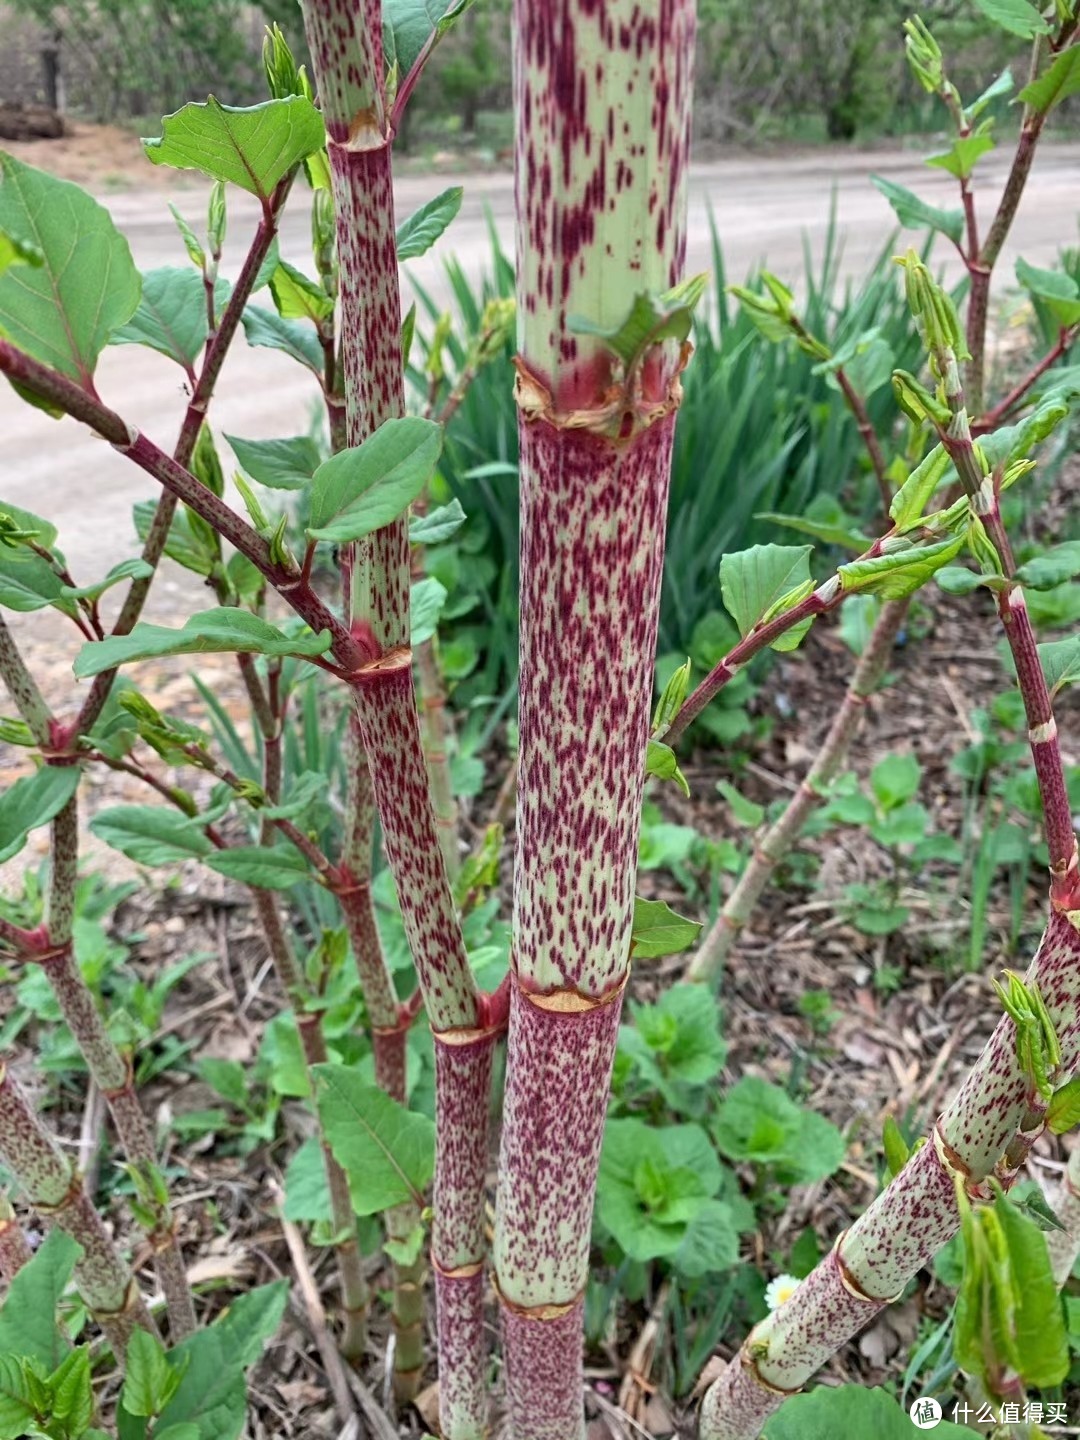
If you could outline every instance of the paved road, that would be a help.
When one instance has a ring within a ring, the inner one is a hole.
[[[926,169],[914,154],[897,151],[818,153],[784,158],[741,158],[698,166],[691,172],[689,272],[710,266],[709,214],[716,215],[730,277],[740,279],[760,260],[788,278],[801,274],[803,237],[820,256],[833,196],[844,241],[843,268],[850,274],[862,274],[891,231],[891,211],[867,178],[880,172],[940,204],[953,204],[955,183],[944,172]],[[95,578],[114,562],[134,553],[131,502],[154,493],[153,482],[71,421],[55,422],[20,402],[6,385],[0,385],[0,496],[55,519],[72,571],[79,580]],[[291,434],[304,427],[317,395],[294,364],[266,350],[249,349],[240,338],[227,363],[213,410],[214,429],[251,437]],[[1076,242],[1080,196],[1080,145],[1048,146],[1038,158],[1003,267],[1007,274],[1020,251],[1034,263],[1051,264],[1059,246]],[[101,396],[169,449],[184,406],[176,367],[142,346],[107,350],[98,369]],[[507,246],[512,240],[512,195],[509,175],[466,177],[463,209],[451,232],[453,249],[471,274],[479,275],[489,258],[488,214]],[[128,238],[139,267],[186,263],[165,203],[169,196],[156,189],[102,196]],[[285,216],[282,254],[303,265],[308,256],[308,218],[301,203]],[[396,205],[402,216],[451,181],[446,177],[404,178],[397,187]],[[255,208],[241,200],[231,202],[227,259],[238,256],[255,223]],[[190,579],[167,565],[148,613],[155,618],[168,618],[181,586],[190,590]],[[979,208],[984,225],[1004,175],[1006,160],[990,158],[981,184]],[[191,185],[171,196],[192,222],[201,221],[205,191]],[[439,253],[405,267],[442,294]],[[15,618],[26,638],[44,639],[47,616]]]

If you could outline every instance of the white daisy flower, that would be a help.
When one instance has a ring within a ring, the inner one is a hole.
[[[797,1278],[787,1274],[780,1274],[771,1281],[765,1290],[765,1301],[770,1311],[774,1311],[791,1297],[800,1282]]]

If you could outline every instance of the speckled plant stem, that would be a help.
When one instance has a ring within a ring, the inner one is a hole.
[[[33,1252],[10,1202],[4,1194],[0,1192],[0,1279],[9,1282],[20,1269],[32,1258]]]
[[[986,1181],[995,1175],[1007,1185],[1042,1130],[1042,1106],[1018,1060],[1014,1022],[1004,1016],[956,1096],[939,1119],[929,1139],[867,1211],[839,1239],[828,1257],[798,1286],[791,1298],[751,1332],[739,1353],[707,1393],[701,1413],[700,1440],[756,1440],[769,1415],[901,1291],[959,1227],[953,1177],[961,1176],[973,1197],[990,1198]],[[1072,917],[1054,912],[1026,978],[1039,986],[1061,1042],[1063,1080],[1080,1066],[1080,935]]]
[[[853,674],[852,679],[819,752],[786,809],[755,844],[752,856],[727,902],[693,958],[687,973],[688,980],[718,984],[729,953],[779,864],[796,843],[804,825],[844,763],[868,701],[880,685],[898,633],[909,608],[909,600],[885,602]]]
[[[138,1326],[156,1334],[156,1329],[133,1277],[119,1256],[83,1186],[80,1176],[44,1127],[11,1073],[0,1063],[0,1154],[32,1206],[44,1217],[55,1223],[81,1245],[84,1253],[74,1270],[79,1291],[118,1356],[122,1359],[130,1333]]]
[[[386,848],[430,1022],[435,1033],[486,1028],[484,999],[476,992],[439,845],[421,740],[409,653],[409,549],[406,516],[362,542],[350,580],[351,615],[377,659],[353,672],[352,687],[360,736],[370,770]],[[336,213],[348,443],[356,446],[383,421],[404,413],[403,374],[391,163],[391,132],[382,46],[381,0],[303,0],[304,19],[327,131]],[[456,1110],[448,1116],[446,1085],[438,1091],[434,1247],[443,1227],[471,1224],[483,1213],[483,1177],[468,1172],[469,1192],[449,1161],[463,1098],[455,1096]],[[440,1390],[459,1395],[481,1371],[477,1365],[459,1375],[461,1351],[440,1328]],[[486,1148],[487,1105],[470,1113],[468,1124]],[[459,1321],[482,1345],[482,1309]],[[446,1440],[473,1440],[472,1433],[452,1429],[452,1417],[443,1417]],[[468,1401],[468,1413],[478,1413],[487,1401],[481,1392]]]
[[[156,1151],[151,1131],[136,1094],[130,1059],[122,1055],[112,1039],[73,953],[72,932],[78,851],[77,799],[73,797],[52,823],[52,860],[47,923],[48,948],[38,959],[92,1077],[106,1101],[128,1161],[137,1168],[156,1168]],[[157,1276],[166,1300],[170,1331],[174,1343],[194,1332],[196,1325],[194,1306],[173,1222],[167,1208],[158,1208],[156,1224],[148,1232]]]
[[[672,341],[653,346],[627,374],[597,335],[570,332],[569,315],[613,332],[625,321],[636,293],[663,293],[682,277],[694,20],[691,0],[665,0],[647,7],[625,0],[598,6],[583,0],[517,0],[514,10],[521,524],[520,769],[514,904],[515,948],[494,1257],[502,1313],[511,1433],[515,1440],[573,1440],[584,1433],[582,1310],[596,1174],[622,993],[628,966],[672,439],[683,355]]]

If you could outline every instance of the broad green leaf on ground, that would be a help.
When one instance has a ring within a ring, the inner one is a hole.
[[[131,1337],[125,1357],[125,1375],[120,1404],[129,1415],[149,1418],[159,1414],[175,1391],[181,1379],[180,1373],[170,1367],[160,1340],[146,1331],[136,1330]]]
[[[199,1440],[239,1440],[246,1421],[246,1393],[245,1372],[261,1355],[280,1324],[288,1294],[288,1281],[279,1281],[261,1287],[237,1298],[216,1322],[184,1340],[169,1353],[170,1365],[186,1365],[179,1387],[155,1426],[155,1436],[169,1433],[169,1428],[187,1423],[196,1426]]]
[[[1074,44],[1057,55],[1047,70],[1020,91],[1018,99],[1045,114],[1062,101],[1080,90],[1080,46]]]
[[[823,1117],[796,1104],[783,1089],[755,1076],[744,1076],[725,1096],[716,1115],[713,1132],[721,1153],[736,1162],[749,1162],[776,1167],[778,1177],[792,1183],[809,1183],[830,1176],[843,1161],[846,1145],[843,1134]]]
[[[1035,557],[1021,565],[1016,572],[1016,578],[1027,588],[1035,590],[1049,590],[1080,574],[1080,541],[1067,541],[1053,547],[1043,554]]]
[[[1016,274],[1018,282],[1034,296],[1043,302],[1060,326],[1070,327],[1080,320],[1080,288],[1072,276],[1063,271],[1047,270],[1036,267],[1021,258],[1016,262]]]
[[[286,1170],[284,1180],[285,1200],[283,1212],[285,1218],[296,1223],[331,1222],[332,1211],[326,1175],[324,1154],[318,1138],[312,1136],[294,1154]]]
[[[440,237],[459,212],[463,195],[463,187],[457,186],[447,189],[424,204],[397,227],[396,234],[397,257],[400,262],[420,257],[428,251]]]
[[[987,18],[1004,30],[1023,39],[1032,39],[1037,35],[1049,33],[1050,27],[1036,7],[1027,0],[973,0],[977,6]]]
[[[10,1281],[3,1305],[0,1309],[0,1354],[16,1355],[39,1361],[51,1374],[71,1348],[56,1322],[57,1307],[82,1252],[80,1246],[62,1231],[53,1228],[33,1257]]]
[[[309,538],[343,543],[354,541],[388,524],[400,516],[421,493],[436,464],[442,444],[442,430],[436,423],[413,416],[385,421],[362,445],[341,451],[322,464],[315,473],[311,488]]]
[[[409,538],[411,543],[428,545],[440,542],[454,534],[467,518],[459,500],[456,497],[446,505],[433,509],[422,515],[415,515],[410,519]]]
[[[319,339],[313,328],[301,322],[285,319],[275,311],[269,311],[255,305],[247,305],[241,317],[247,341],[250,346],[279,350],[305,366],[321,379],[324,359]]]
[[[631,942],[631,951],[636,959],[651,959],[683,951],[695,940],[702,927],[700,922],[693,921],[679,915],[662,901],[651,901],[635,897]]]
[[[643,1262],[676,1256],[701,1211],[712,1203],[722,1183],[723,1170],[705,1131],[696,1124],[669,1125],[660,1130],[636,1118],[610,1119],[605,1126],[597,1193],[597,1217],[629,1258]],[[738,1252],[736,1225],[730,1217],[727,1264],[735,1263]]]
[[[863,1440],[866,1436],[878,1440],[915,1440],[928,1433],[926,1427],[917,1427],[896,1401],[883,1390],[851,1385],[836,1387],[821,1385],[810,1392],[790,1397],[765,1424],[762,1440]],[[934,1440],[970,1440],[972,1432],[966,1427],[943,1420],[932,1427]]]
[[[317,325],[333,315],[334,301],[321,286],[287,262],[279,260],[269,281],[271,294],[278,312],[283,318],[309,321]]]
[[[95,1402],[91,1380],[89,1347],[84,1345],[66,1355],[49,1377],[49,1385],[52,1392],[52,1418],[64,1425],[66,1434],[81,1438],[95,1413]]]
[[[474,0],[386,0],[383,10],[385,60],[388,67],[397,65],[399,82],[406,77],[430,40],[437,43],[469,7]]]
[[[889,554],[840,566],[839,573],[843,590],[848,593],[871,593],[888,600],[903,598],[911,594],[958,555],[964,544],[964,536],[960,536],[928,545],[916,546]]]
[[[198,821],[189,818],[178,811],[150,805],[129,805],[110,808],[100,812],[90,820],[89,829],[102,841],[134,861],[149,866],[179,863],[189,859],[206,857],[213,848]]]
[[[884,810],[892,809],[913,798],[919,790],[922,774],[922,767],[914,754],[888,754],[875,764],[870,775],[871,789]]]
[[[961,240],[964,228],[964,215],[961,209],[940,209],[928,204],[906,188],[879,176],[871,176],[873,183],[893,209],[901,226],[910,229],[920,229],[927,228],[944,234],[957,243]]]
[[[339,1065],[315,1066],[318,1107],[322,1128],[336,1158],[348,1176],[353,1207],[358,1215],[371,1215],[408,1201],[419,1202],[434,1173],[434,1123],[425,1116],[407,1110],[374,1085],[365,1084],[351,1067]]]
[[[410,594],[410,645],[415,648],[433,637],[448,594],[444,585],[435,577],[429,576],[412,584]]]
[[[263,654],[276,657],[293,656],[309,657],[323,654],[330,646],[330,633],[289,635],[258,617],[235,607],[217,607],[190,617],[182,628],[176,629],[149,624],[139,624],[128,634],[85,645],[76,658],[74,670],[77,677],[86,678],[123,664],[143,659],[182,654],[229,653]]]
[[[106,209],[79,188],[0,152],[0,230],[40,252],[41,264],[11,266],[0,275],[0,327],[19,348],[85,386],[91,382],[97,359],[113,332],[130,319],[139,303],[141,283],[126,240],[116,228]]]
[[[313,437],[306,435],[265,440],[250,440],[225,434],[225,436],[244,472],[257,482],[269,488],[292,490],[300,489],[307,485],[322,459],[319,448]]]
[[[139,305],[129,321],[114,332],[111,338],[111,344],[141,344],[156,350],[188,371],[192,368],[207,340],[206,294],[201,276],[192,269],[175,267],[162,267],[145,273],[142,278],[142,293]]]
[[[313,878],[310,863],[297,849],[289,846],[246,846],[217,851],[206,859],[208,866],[226,876],[247,885],[263,889],[288,890]]]
[[[9,786],[0,797],[0,864],[5,862],[21,851],[30,831],[51,821],[64,807],[75,793],[80,777],[79,766],[47,765]]]
[[[142,141],[149,158],[156,164],[198,170],[211,178],[231,182],[263,199],[268,199],[277,184],[294,166],[325,144],[324,123],[314,105],[303,96],[292,96],[245,108],[223,106],[212,96],[204,103],[190,103],[162,120],[163,136]]]
[[[996,142],[989,133],[966,135],[955,140],[948,151],[935,154],[927,158],[925,163],[929,166],[943,169],[957,178],[968,178],[981,156],[995,147]]]
[[[809,557],[812,552],[812,546],[785,546],[767,544],[754,546],[742,551],[724,554],[720,566],[721,590],[724,604],[744,637],[780,602],[793,593],[803,589],[810,580]]]
[[[677,1114],[681,1109],[683,1096],[679,1086],[701,1086],[718,1075],[726,1054],[726,1046],[719,1032],[719,1014],[717,1002],[707,986],[696,984],[677,984],[662,994],[655,1004],[645,1006],[633,1001],[630,1007],[633,1024],[620,1026],[618,1045],[620,1053],[629,1056],[640,1075],[650,1086],[658,1090]]]

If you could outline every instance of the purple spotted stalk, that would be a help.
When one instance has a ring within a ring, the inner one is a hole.
[[[1055,1279],[1059,1287],[1065,1286],[1080,1253],[1080,1146],[1074,1146],[1057,1189],[1050,1197],[1052,1209],[1064,1229],[1048,1231],[1046,1237]]]
[[[346,574],[354,643],[360,653],[347,675],[407,935],[436,1044],[437,1151],[431,1255],[437,1295],[441,1427],[448,1440],[479,1440],[487,1428],[486,1366],[483,1323],[483,1202],[487,1160],[488,1095],[493,1047],[504,1021],[499,1009],[475,988],[440,846],[430,795],[412,676],[409,618],[410,559],[406,516],[359,543]],[[304,0],[303,13],[327,135],[336,219],[347,442],[357,446],[384,421],[404,414],[401,316],[394,222],[391,153],[393,136],[416,75],[399,76],[396,96],[386,89],[381,0]]]
[[[0,1155],[34,1209],[44,1218],[59,1226],[82,1246],[83,1254],[74,1271],[80,1294],[118,1356],[122,1360],[131,1331],[139,1327],[157,1334],[136,1282],[115,1249],[77,1171],[42,1124],[30,1102],[9,1071],[0,1064]]]
[[[677,341],[647,342],[631,364],[623,365],[593,329],[617,332],[637,295],[661,295],[681,280],[685,243],[685,190],[695,27],[693,0],[668,0],[646,8],[630,0],[517,0],[514,13],[518,304],[518,378],[521,502],[520,768],[508,1059],[494,1248],[512,1436],[517,1440],[570,1440],[583,1434],[583,1309],[596,1174],[620,1009],[627,976],[672,443],[684,355]]]
[[[0,1279],[9,1283],[14,1276],[32,1258],[33,1252],[12,1206],[6,1195],[0,1191]]]

